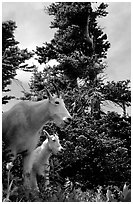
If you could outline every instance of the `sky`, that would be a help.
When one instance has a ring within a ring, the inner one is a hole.
[[[114,80],[114,81],[130,79],[131,75],[131,2],[111,2],[107,8],[108,14],[106,17],[99,20],[99,25],[103,28],[105,33],[107,34],[108,40],[111,44],[111,48],[108,50],[107,61],[108,66],[105,72],[108,80]],[[28,48],[29,51],[36,48],[36,46],[42,46],[44,42],[50,42],[54,35],[55,30],[50,28],[50,22],[52,21],[52,17],[47,14],[44,10],[44,7],[48,6],[51,3],[47,2],[3,2],[2,5],[2,21],[10,20],[14,20],[16,22],[17,28],[15,32],[15,39],[20,42],[19,47],[22,48]],[[28,90],[28,83],[32,75],[18,70],[16,78],[20,80],[26,90]],[[21,92],[22,88],[17,84],[15,80],[11,84],[11,94],[12,94],[18,97],[23,94]],[[8,103],[8,104],[3,106],[3,111],[7,110],[19,101],[13,100]],[[32,60],[30,63],[33,64]]]

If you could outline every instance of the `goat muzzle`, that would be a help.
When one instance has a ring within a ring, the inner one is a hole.
[[[64,117],[63,120],[65,124],[69,124],[72,120],[72,117]]]

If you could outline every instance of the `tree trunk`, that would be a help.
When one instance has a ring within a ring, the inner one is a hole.
[[[123,113],[123,117],[126,117],[126,106],[124,101],[122,105]]]

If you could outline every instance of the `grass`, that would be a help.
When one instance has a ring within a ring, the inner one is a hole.
[[[126,183],[123,187],[123,188],[122,192],[117,186],[110,186],[106,187],[98,186],[96,190],[91,189],[87,189],[84,193],[80,187],[76,186],[68,179],[67,180],[64,186],[58,183],[50,184],[51,185],[46,188],[48,189],[45,188],[43,182],[41,182],[39,186],[40,188],[40,192],[37,192],[29,189],[25,189],[22,182],[21,183],[14,179],[11,173],[11,169],[9,168],[7,172],[7,189],[3,189],[3,202],[130,202],[131,200],[131,190],[130,190],[128,185]]]

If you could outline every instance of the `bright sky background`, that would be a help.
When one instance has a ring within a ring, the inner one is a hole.
[[[99,24],[104,28],[104,32],[108,35],[108,40],[111,44],[111,47],[108,52],[108,57],[107,59],[108,67],[106,71],[107,76],[107,80],[116,80],[114,81],[130,79],[131,73],[131,2],[113,2],[107,4],[110,6],[106,9],[109,13],[106,18],[100,19]],[[47,2],[44,3],[40,2],[3,2],[2,5],[2,21],[10,20],[14,20],[16,22],[17,28],[15,32],[15,36],[16,40],[20,42],[19,47],[22,48],[27,48],[31,50],[36,48],[36,46],[41,46],[45,42],[50,42],[54,35],[55,30],[49,28],[52,19],[49,15],[44,12],[44,6],[47,6],[51,3]],[[16,78],[22,81],[23,86],[28,90],[28,84],[31,74],[25,73],[19,70]],[[14,81],[11,86],[12,89],[11,93],[16,96],[21,96],[21,89]],[[8,104],[3,106],[3,110],[8,110],[16,101],[12,100]]]

